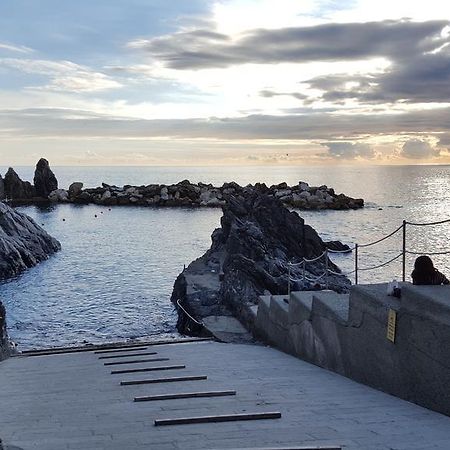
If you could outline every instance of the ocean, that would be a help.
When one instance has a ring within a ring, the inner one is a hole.
[[[18,343],[20,349],[112,341],[134,338],[175,337],[176,314],[169,300],[175,279],[184,267],[209,249],[211,232],[220,225],[221,209],[119,207],[107,208],[94,205],[57,205],[48,207],[20,207],[21,211],[31,216],[62,244],[62,251],[35,267],[14,278],[0,284],[0,295],[8,310],[8,327],[11,338]],[[186,179],[218,185],[234,180],[242,185],[258,182],[277,184],[284,181],[291,185],[303,181],[313,185],[326,185],[351,196],[364,198],[366,206],[362,210],[339,211],[298,211],[306,222],[315,228],[324,240],[339,240],[350,245],[372,242],[395,230],[405,220],[416,223],[434,222],[450,218],[450,166],[333,166],[314,167],[255,166],[248,167],[52,167],[61,187],[66,188],[74,181],[82,181],[85,187],[95,187],[103,182],[116,185],[171,184]],[[424,227],[407,226],[407,249],[412,252],[444,252],[450,249],[450,223]],[[381,243],[359,250],[359,268],[363,269],[378,265],[398,255],[402,249],[402,235],[398,233]],[[402,278],[401,258],[379,269],[359,272],[359,283],[379,282]],[[333,255],[333,259],[346,273],[354,269],[354,255]],[[433,256],[434,264],[443,272],[450,276],[450,257],[444,254]],[[23,179],[32,181],[34,167],[14,167]],[[415,255],[408,254],[406,264],[408,281]],[[7,167],[0,167],[0,173],[4,175]]]

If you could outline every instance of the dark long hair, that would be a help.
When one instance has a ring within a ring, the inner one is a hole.
[[[414,269],[411,276],[415,285],[416,284],[429,283],[432,277],[436,270],[430,257],[424,255],[418,257],[415,261],[414,265]]]

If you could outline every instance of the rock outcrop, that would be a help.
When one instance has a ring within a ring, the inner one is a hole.
[[[193,317],[199,319],[210,316],[234,315],[251,331],[253,323],[252,307],[258,303],[259,296],[265,293],[275,294],[286,294],[288,289],[289,269],[294,290],[327,288],[340,292],[346,292],[351,283],[325,255],[315,261],[306,265],[305,272],[300,264],[289,267],[290,263],[300,263],[303,258],[314,259],[325,253],[326,245],[312,227],[304,224],[304,220],[295,212],[289,211],[276,196],[267,195],[267,187],[260,186],[243,189],[240,195],[229,197],[223,209],[221,228],[215,230],[212,235],[212,246],[204,255],[189,265],[178,277],[175,283],[171,299],[178,309],[179,317],[177,326],[180,332],[188,334],[194,332],[191,321],[178,305],[181,305]],[[327,268],[331,270],[327,276],[323,276]]]
[[[36,165],[34,177],[34,184],[37,197],[47,198],[52,191],[58,189],[58,182],[54,174],[50,168],[49,163],[45,158],[41,158]]]
[[[4,359],[8,356],[10,352],[7,332],[6,329],[6,310],[3,304],[0,299],[0,361]]]
[[[30,182],[26,181],[22,181],[16,172],[10,167],[5,175],[4,182],[5,195],[7,199],[14,200],[29,200],[36,196],[36,192],[34,186]]]
[[[60,243],[34,222],[31,218],[24,214],[15,210],[3,203],[0,203],[0,279],[2,279],[13,276],[47,258],[52,254],[61,248]]]
[[[117,205],[162,206],[223,207],[229,195],[240,195],[244,192],[252,191],[263,192],[270,197],[276,198],[289,207],[300,209],[311,209],[315,210],[328,209],[340,210],[345,209],[356,209],[364,206],[364,199],[355,199],[342,194],[335,194],[335,190],[324,185],[317,187],[310,187],[307,183],[301,182],[294,186],[289,186],[285,183],[268,187],[264,184],[259,183],[243,187],[234,182],[226,183],[220,187],[216,187],[211,184],[197,183],[191,183],[187,179],[176,184],[170,185],[151,184],[140,186],[127,185],[120,187],[103,183],[101,187],[82,189],[82,183],[74,183],[69,187],[69,191],[59,189],[50,194],[49,199],[55,202],[92,203],[107,206]]]

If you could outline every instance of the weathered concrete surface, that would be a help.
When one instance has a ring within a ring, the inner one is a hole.
[[[0,434],[6,446],[13,445],[28,450],[67,450],[72,449],[95,450],[167,450],[273,448],[285,446],[342,445],[347,450],[447,450],[450,446],[450,418],[380,392],[267,347],[204,342],[153,347],[159,356],[170,358],[172,364],[186,364],[186,369],[170,373],[110,375],[110,370],[93,352],[51,356],[13,358],[0,363],[0,419],[1,423]],[[245,422],[153,427],[154,419],[245,412],[281,411],[282,419]],[[205,399],[188,399],[133,403],[134,396],[219,389],[236,389],[237,396]],[[120,380],[126,380],[200,374],[208,375],[208,380],[134,386],[119,386]]]
[[[258,337],[282,350],[363,383],[450,416],[450,286],[414,286],[408,283],[402,283],[402,296],[400,300],[386,295],[386,284],[362,285],[352,287],[349,295],[326,292],[305,292],[293,293],[289,301],[288,318],[284,321],[289,325],[282,327],[277,317],[279,307],[271,301],[269,307],[266,299],[261,299],[257,315],[256,328]],[[388,309],[397,311],[396,337],[394,343],[387,339]]]

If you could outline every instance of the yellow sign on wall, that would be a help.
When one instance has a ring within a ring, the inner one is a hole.
[[[387,339],[394,343],[395,343],[396,331],[396,327],[397,313],[395,310],[389,309],[388,315],[387,332]]]

